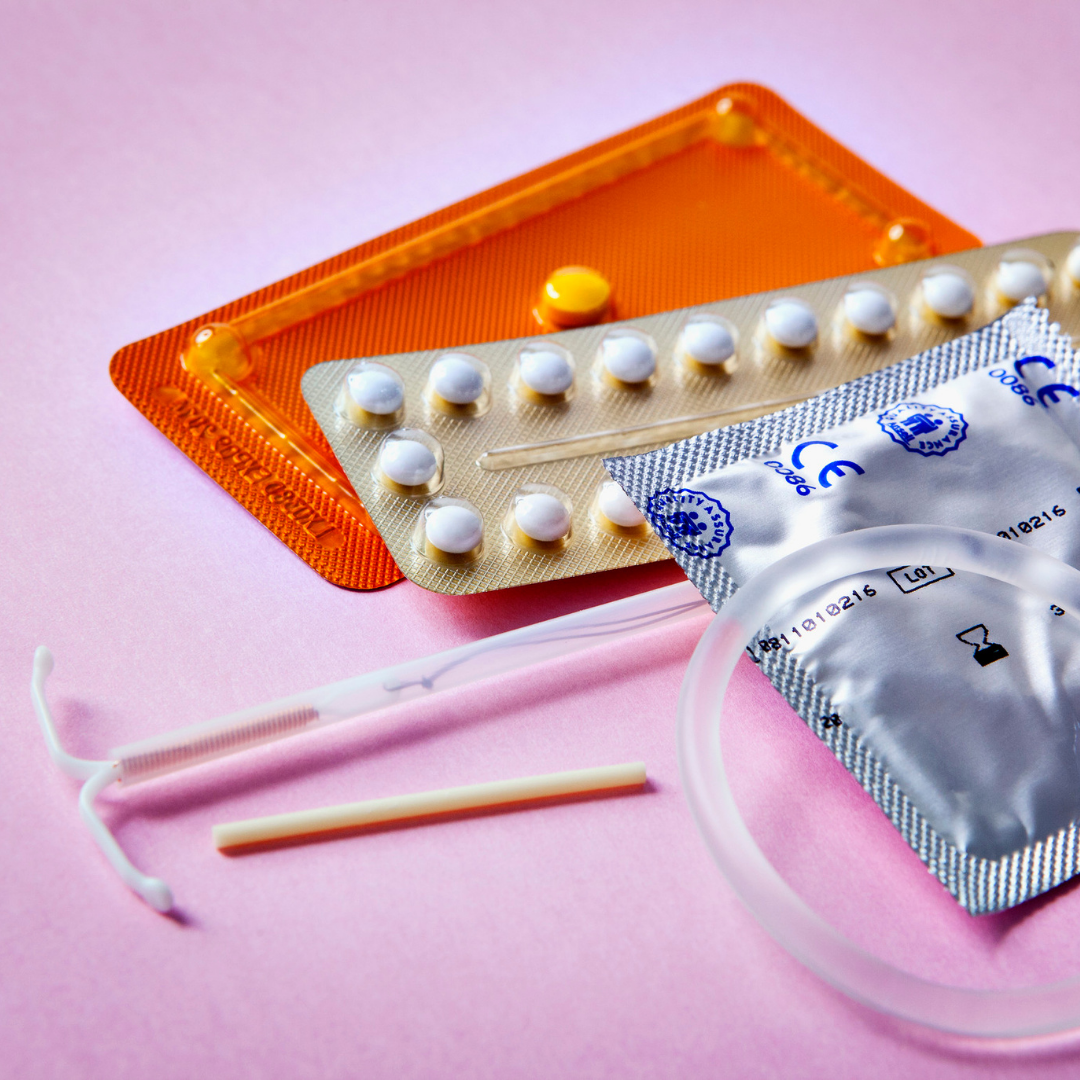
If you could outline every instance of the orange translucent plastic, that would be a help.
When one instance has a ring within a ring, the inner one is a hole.
[[[327,360],[460,345],[545,332],[536,304],[549,274],[561,267],[590,267],[610,283],[617,318],[633,317],[978,246],[977,238],[903,190],[831,139],[771,92],[751,84],[724,87],[698,101],[414,222],[196,319],[121,349],[111,360],[113,382],[167,437],[329,582],[355,589],[378,588],[402,577],[302,399],[299,378],[310,365]]]

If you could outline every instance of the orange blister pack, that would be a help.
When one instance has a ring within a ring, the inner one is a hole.
[[[979,246],[977,238],[908,193],[835,142],[770,91],[748,83],[720,89],[682,108],[446,208],[213,311],[120,350],[110,363],[114,385],[167,437],[308,564],[333,584],[355,589],[379,588],[403,577],[301,396],[301,375],[315,363],[520,337],[585,321],[625,319]],[[552,273],[565,266],[588,266],[612,290],[594,310],[583,314],[560,310],[551,288]]]

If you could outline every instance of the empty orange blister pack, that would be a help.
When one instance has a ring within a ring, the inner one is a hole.
[[[200,317],[122,349],[112,358],[111,376],[122,393],[189,457],[329,582],[355,589],[378,588],[402,577],[301,396],[301,376],[322,361],[431,349],[536,334],[563,325],[613,318],[624,319],[975,247],[979,240],[893,183],[832,140],[767,89],[739,83],[723,88],[678,110],[430,215]],[[543,292],[554,271],[565,266],[590,266],[612,289],[574,310],[559,308],[556,286]]]

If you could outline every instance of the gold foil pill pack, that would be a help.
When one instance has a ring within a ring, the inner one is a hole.
[[[601,464],[601,456],[648,450],[702,432],[761,416],[960,336],[995,319],[1026,297],[1037,296],[1067,333],[1080,334],[1080,247],[1077,232],[1063,232],[630,320],[470,346],[328,361],[314,366],[303,376],[303,395],[396,562],[412,581],[447,595],[475,593],[666,559],[670,555]]]

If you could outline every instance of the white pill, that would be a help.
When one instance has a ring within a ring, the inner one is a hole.
[[[447,354],[440,358],[433,366],[430,373],[431,386],[435,393],[450,403],[463,405],[475,402],[483,394],[484,384],[482,372],[467,358],[459,354]]]
[[[400,438],[393,438],[384,443],[379,455],[379,466],[383,473],[391,480],[403,486],[415,486],[425,484],[432,479],[436,473],[438,466],[435,454],[426,444],[415,440]]]
[[[734,338],[731,332],[724,324],[710,320],[701,320],[687,324],[682,333],[682,349],[689,358],[703,365],[715,365],[723,363],[733,355],[736,347]]]
[[[562,501],[551,494],[540,492],[534,492],[518,498],[514,505],[514,518],[519,529],[528,537],[536,541],[549,542],[558,540],[566,535],[570,527],[570,515]]]
[[[850,290],[844,297],[844,306],[846,317],[855,329],[867,335],[882,335],[895,325],[895,314],[891,303],[887,295],[877,289],[863,288]]]
[[[1019,302],[1028,297],[1042,295],[1046,290],[1046,282],[1042,270],[1036,263],[1023,259],[1007,260],[999,264],[997,275],[997,286],[1000,292],[1007,300]]]
[[[598,508],[607,519],[616,525],[629,528],[644,524],[645,518],[631,499],[616,481],[608,481],[602,487],[598,497]]]
[[[438,507],[428,513],[425,520],[425,531],[427,540],[437,549],[452,554],[461,554],[471,551],[480,544],[483,536],[483,523],[479,514],[469,507],[451,504]]]
[[[1072,249],[1067,258],[1066,265],[1067,271],[1074,282],[1080,285],[1080,244]]]
[[[804,348],[813,343],[818,334],[818,323],[814,311],[806,304],[798,300],[791,299],[774,302],[765,313],[766,328],[774,340],[782,346],[793,349]]]
[[[393,375],[388,372],[370,368],[350,373],[347,378],[348,391],[356,405],[367,412],[379,415],[392,414],[401,408],[404,398],[403,386]]]
[[[924,277],[922,284],[923,294],[926,304],[933,313],[943,318],[960,318],[970,313],[974,305],[975,295],[973,286],[963,275],[952,271],[942,271]]]
[[[574,367],[566,356],[556,351],[534,350],[522,353],[520,360],[520,378],[527,387],[536,393],[546,395],[559,395],[567,392],[574,383]]]
[[[652,345],[646,340],[635,335],[620,334],[606,337],[601,346],[602,364],[609,374],[619,381],[632,384],[641,383],[652,377],[656,369],[656,356]]]

